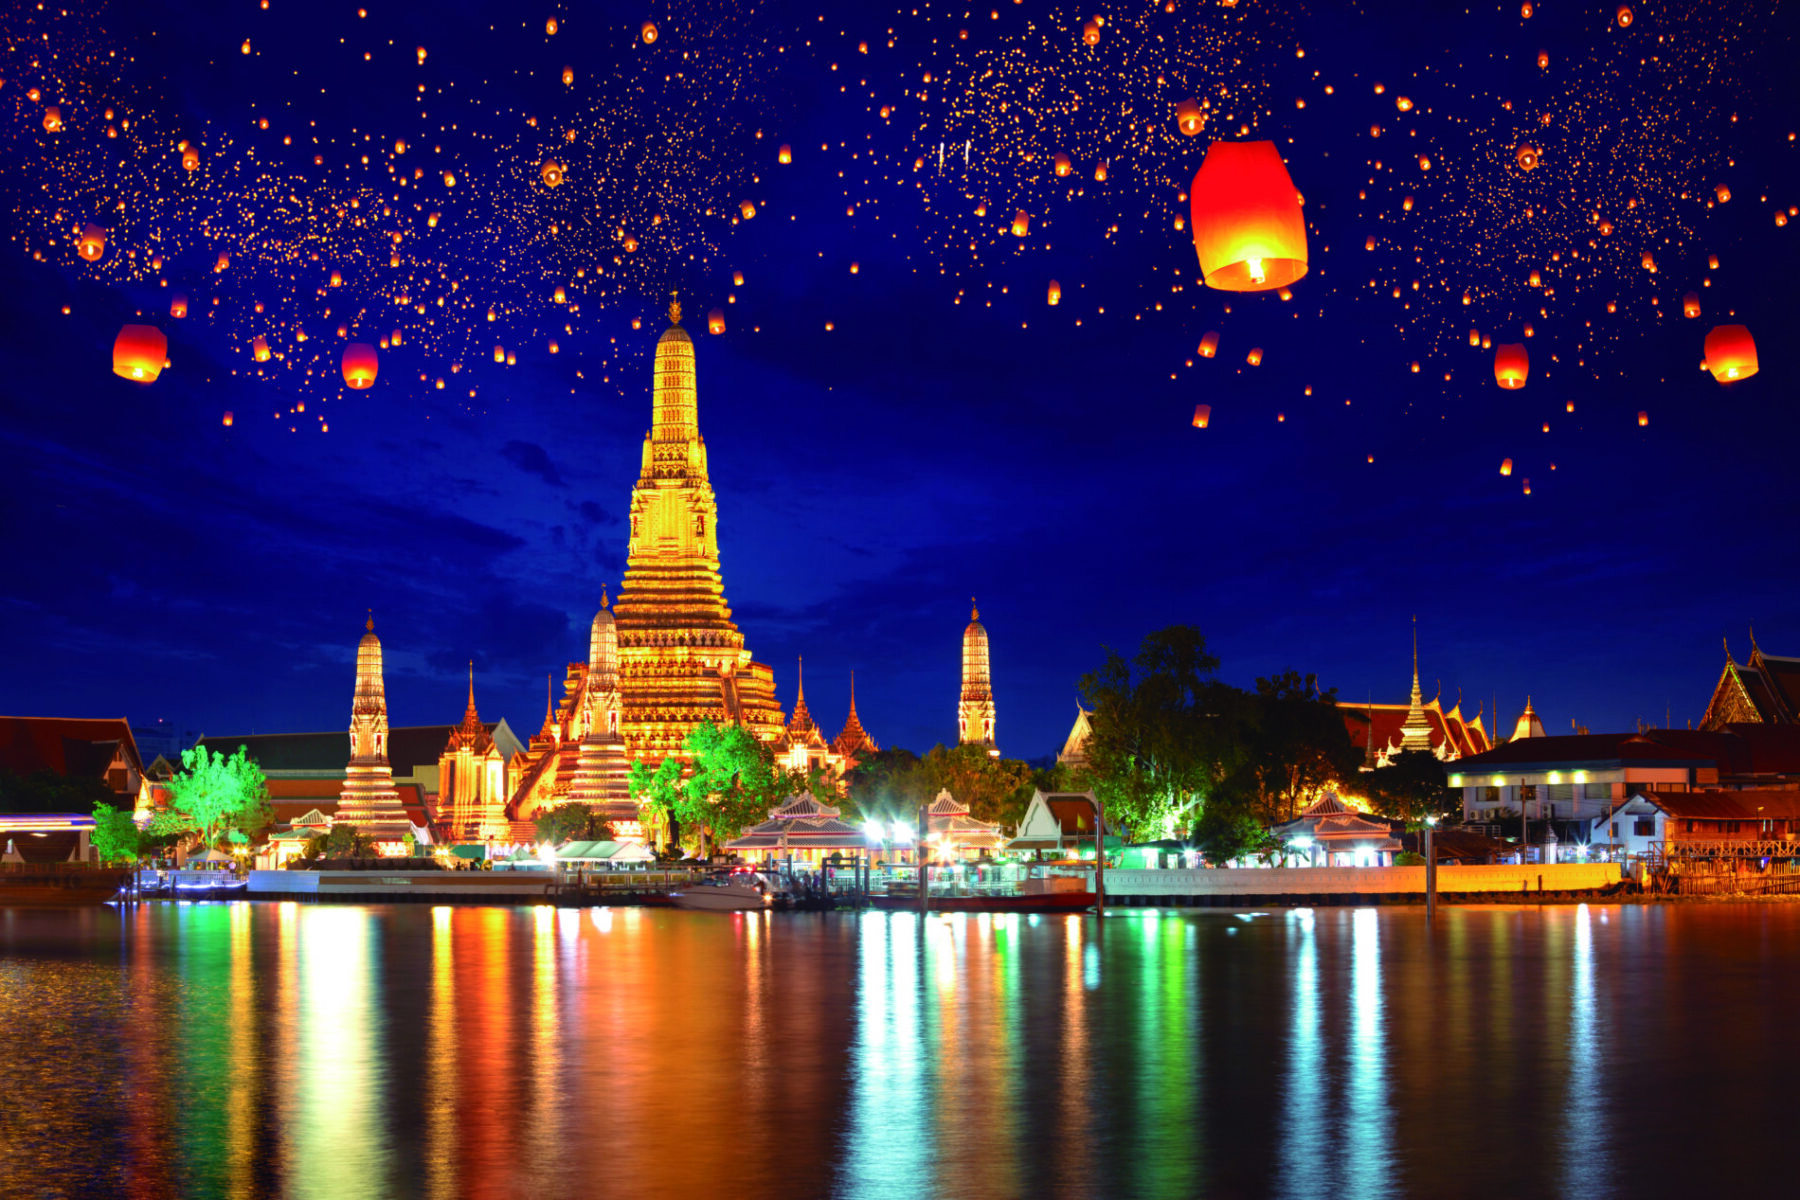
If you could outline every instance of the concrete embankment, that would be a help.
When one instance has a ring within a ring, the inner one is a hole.
[[[1204,907],[1356,905],[1423,902],[1426,885],[1425,866],[1329,868],[1114,870],[1106,874],[1107,903],[1121,906]],[[1600,894],[1617,887],[1624,881],[1619,864],[1438,866],[1437,891],[1442,902],[1513,900],[1567,895]]]

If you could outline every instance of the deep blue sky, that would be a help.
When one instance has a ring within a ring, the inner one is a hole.
[[[1690,133],[1735,157],[1732,204],[1705,215],[1685,250],[1721,254],[1706,306],[1732,307],[1757,335],[1762,374],[1727,391],[1694,369],[1706,321],[1638,319],[1590,353],[1603,379],[1536,373],[1583,314],[1540,319],[1530,386],[1502,395],[1478,351],[1456,361],[1453,384],[1404,364],[1448,350],[1357,294],[1368,222],[1356,213],[1371,148],[1350,138],[1371,116],[1326,117],[1313,69],[1368,106],[1368,81],[1434,63],[1440,144],[1493,108],[1465,97],[1514,87],[1489,48],[1585,53],[1616,5],[1587,5],[1519,27],[1515,5],[1453,19],[1383,5],[1375,16],[1326,5],[1291,17],[1308,58],[1270,51],[1270,136],[1280,136],[1313,223],[1314,269],[1292,304],[1166,286],[1194,264],[1178,233],[1059,245],[1043,257],[938,273],[941,229],[903,186],[886,185],[880,225],[845,222],[834,160],[800,158],[718,259],[746,269],[725,337],[697,337],[701,427],[710,448],[727,593],[751,649],[774,669],[785,708],[804,654],[809,708],[835,734],[855,669],[862,720],[879,742],[921,749],[953,736],[961,632],[974,594],[991,635],[1001,748],[1024,758],[1054,752],[1074,715],[1078,675],[1169,622],[1199,624],[1236,683],[1293,665],[1356,699],[1405,699],[1410,616],[1417,614],[1425,688],[1515,717],[1529,693],[1550,731],[1698,719],[1720,668],[1722,635],[1744,656],[1750,623],[1771,653],[1800,653],[1800,604],[1791,534],[1796,276],[1800,226],[1774,227],[1774,205],[1800,202],[1795,83],[1766,65],[1792,50],[1793,16],[1748,27],[1728,120]],[[542,718],[544,675],[583,655],[587,620],[624,568],[626,507],[649,414],[650,295],[598,315],[620,344],[607,387],[574,375],[581,336],[557,359],[537,352],[460,405],[388,362],[374,392],[330,401],[330,434],[262,416],[312,392],[231,378],[223,338],[177,330],[176,367],[147,389],[108,373],[111,335],[154,292],[84,280],[63,252],[47,264],[0,256],[0,510],[10,550],[0,595],[0,711],[169,720],[210,733],[338,728],[347,718],[354,646],[370,606],[386,649],[390,717],[397,725],[456,721],[471,657],[482,714],[531,733]],[[140,6],[107,17],[106,37],[137,53],[135,81],[172,113],[243,129],[251,102],[332,129],[407,130],[415,75],[374,77],[317,56],[366,32],[343,4],[273,35],[240,5]],[[840,99],[826,46],[763,71],[770,137],[807,146],[868,137],[869,113]],[[503,75],[514,43],[487,31],[507,8],[443,3],[372,12],[400,49],[429,40],[433,69]],[[551,53],[598,77],[642,15],[584,5]],[[754,28],[879,39],[895,14],[775,7]],[[486,99],[454,110],[463,132],[514,128]],[[883,87],[919,67],[901,51],[855,64]],[[1203,330],[1224,327],[1230,352],[1192,370],[1182,365]],[[691,329],[724,287],[688,278]],[[5,180],[19,240],[34,227],[16,206],[31,187],[16,171]],[[979,38],[1036,10],[1017,7],[970,24]],[[1058,274],[1069,298],[1054,314],[1042,302],[1044,277]],[[877,135],[883,161],[907,158],[903,139]],[[992,281],[995,306],[950,303]],[[1187,424],[1195,402],[1215,407],[1207,431]],[[1663,100],[1602,95],[1619,112]],[[1267,348],[1263,367],[1241,366],[1250,343]],[[254,33],[260,56],[239,61],[237,42]],[[1689,285],[1655,284],[1666,308]]]

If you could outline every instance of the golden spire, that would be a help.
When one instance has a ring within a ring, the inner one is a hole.
[[[368,610],[368,615],[366,623],[366,632],[372,633],[374,628],[373,627],[372,608]]]
[[[677,292],[671,289],[671,304],[668,310],[669,319],[672,326],[680,326],[682,312]]]
[[[971,621],[979,620],[979,613],[975,597],[971,596]]]
[[[609,608],[609,600],[606,586],[603,585],[602,603],[601,607],[603,610]]]

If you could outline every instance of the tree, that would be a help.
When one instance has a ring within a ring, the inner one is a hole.
[[[267,783],[262,771],[242,746],[230,757],[198,745],[181,753],[183,769],[167,783],[173,808],[190,818],[209,846],[218,832],[233,828],[253,833],[255,829],[246,822],[267,823]]]
[[[981,745],[965,744],[949,747],[940,744],[932,749],[919,764],[919,778],[923,785],[923,803],[929,803],[941,790],[947,790],[970,810],[971,815],[977,819],[1016,828],[1030,800],[1033,778],[1032,769],[1025,761],[993,757]]]
[[[828,781],[776,766],[773,748],[737,725],[722,726],[703,720],[685,738],[684,748],[691,757],[692,772],[681,782],[679,812],[683,821],[703,827],[707,842],[716,844],[763,820],[790,795],[816,787],[827,797],[832,793]]]
[[[308,860],[372,857],[376,851],[376,839],[371,835],[365,835],[356,826],[347,824],[335,824],[325,833],[316,835],[308,840],[301,855]]]
[[[118,798],[100,777],[93,776],[68,776],[46,769],[22,776],[7,768],[0,767],[0,813],[36,813],[57,812],[76,813],[89,810],[97,804],[115,802]]]
[[[1215,679],[1219,659],[1207,652],[1204,636],[1197,627],[1177,624],[1148,634],[1130,660],[1108,648],[1101,669],[1084,676],[1079,685],[1086,706],[1092,711],[1088,756],[1093,787],[1104,801],[1111,821],[1145,837],[1167,836],[1189,821],[1208,793],[1240,760],[1244,701],[1242,692]]]
[[[140,831],[133,821],[131,812],[119,809],[108,803],[95,803],[93,811],[95,826],[90,838],[101,862],[136,861],[140,850]]]
[[[641,759],[632,762],[628,778],[630,795],[639,807],[640,820],[647,830],[666,828],[666,844],[678,847],[681,843],[681,822],[676,810],[679,802],[682,762],[671,754],[653,769]]]
[[[1442,817],[1457,808],[1456,798],[1448,788],[1443,764],[1428,750],[1401,751],[1388,766],[1377,769],[1365,776],[1371,805],[1378,814],[1386,817],[1405,820],[1412,829],[1422,826],[1427,817]]]
[[[613,840],[612,825],[589,805],[578,803],[567,803],[540,812],[535,823],[535,833],[539,841],[557,845],[574,840],[588,841]]]
[[[1359,765],[1359,754],[1336,705],[1336,689],[1320,690],[1316,676],[1289,669],[1271,678],[1259,678],[1248,703],[1240,786],[1253,801],[1255,813],[1267,824],[1293,819],[1299,808],[1322,788],[1352,775]]]
[[[1265,827],[1241,796],[1235,796],[1221,790],[1209,798],[1199,815],[1193,830],[1193,841],[1210,863],[1218,865],[1262,850],[1269,837]]]
[[[849,800],[861,817],[886,822],[896,819],[914,820],[921,804],[927,802],[926,782],[920,771],[921,758],[905,748],[891,747],[863,757],[845,777]]]

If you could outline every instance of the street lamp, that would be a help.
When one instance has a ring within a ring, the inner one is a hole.
[[[1425,820],[1424,839],[1426,881],[1426,900],[1428,921],[1435,917],[1436,888],[1436,863],[1433,838],[1437,817],[1428,816]]]

